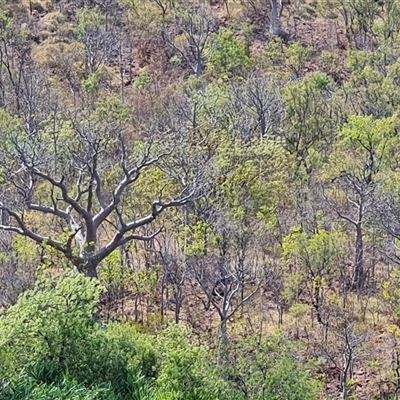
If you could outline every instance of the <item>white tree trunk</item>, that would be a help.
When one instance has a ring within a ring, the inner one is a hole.
[[[270,0],[271,8],[270,26],[269,31],[272,35],[280,36],[281,31],[280,16],[282,9],[282,0]]]

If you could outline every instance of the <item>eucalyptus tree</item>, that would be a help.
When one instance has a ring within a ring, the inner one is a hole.
[[[284,106],[284,115],[282,119],[282,126],[278,133],[283,138],[287,151],[293,156],[297,171],[302,168],[306,174],[310,175],[314,167],[314,163],[319,161],[315,158],[318,153],[326,153],[333,140],[333,134],[337,126],[341,121],[340,109],[335,105],[335,85],[327,75],[317,72],[300,80],[287,83],[281,90],[281,96]]]
[[[330,151],[334,138],[335,131],[342,122],[341,109],[336,100],[336,88],[334,83],[327,75],[320,73],[315,73],[300,80],[290,81],[280,89],[281,100],[283,104],[283,116],[277,130],[277,134],[281,139],[290,159],[286,165],[289,173],[295,178],[287,182],[291,189],[288,196],[292,199],[291,209],[295,211],[294,219],[290,222],[292,226],[301,225],[303,230],[311,234],[315,229],[315,216],[321,209],[321,193],[317,189],[320,176],[320,169]]]
[[[345,88],[344,92],[346,105],[352,114],[370,115],[378,119],[384,117],[389,117],[397,112],[400,102],[400,90],[398,78],[400,47],[398,42],[384,42],[374,52],[366,51],[352,51],[348,52],[345,62],[351,74],[349,83]]]
[[[243,308],[257,292],[261,283],[265,267],[266,250],[265,245],[277,223],[277,204],[279,196],[284,193],[285,187],[280,167],[284,157],[284,151],[279,141],[256,137],[246,142],[239,134],[228,130],[224,133],[232,138],[221,137],[214,164],[215,166],[213,190],[195,206],[193,213],[193,222],[190,232],[189,261],[195,275],[196,280],[209,302],[218,313],[220,320],[220,338],[223,345],[227,343],[227,324],[237,311]]]

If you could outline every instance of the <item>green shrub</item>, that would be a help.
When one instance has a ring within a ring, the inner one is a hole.
[[[210,53],[208,68],[219,76],[223,76],[230,77],[244,74],[247,71],[251,64],[251,60],[249,56],[249,50],[246,41],[242,39],[235,38],[233,32],[229,30],[224,30],[212,36],[208,45],[208,50]]]
[[[320,383],[311,377],[308,365],[296,360],[296,353],[280,335],[266,337],[259,343],[252,337],[239,341],[230,354],[230,364],[226,365],[225,375],[230,386],[232,398],[238,399],[242,396],[247,399],[260,400],[319,400]]]
[[[0,353],[3,361],[0,367],[2,376],[12,376],[16,373],[20,373],[25,366],[35,365],[35,369],[50,367],[58,371],[58,375],[67,373],[79,382],[91,385],[103,382],[112,382],[117,385],[126,380],[126,362],[115,349],[115,344],[107,338],[104,331],[93,318],[102,288],[97,281],[78,274],[71,277],[63,277],[56,282],[49,280],[38,283],[34,289],[26,292],[21,295],[16,305],[10,308],[5,316],[0,319]],[[51,383],[51,378],[42,379],[44,383]]]
[[[17,379],[11,382],[0,384],[0,400],[72,400],[123,400],[115,395],[110,386],[94,386],[89,388],[77,383],[76,380],[64,379],[58,384],[49,384],[40,382],[22,373]]]
[[[189,328],[171,324],[156,337],[156,347],[160,361],[160,372],[155,383],[156,387],[154,395],[154,400],[205,400],[222,399],[223,393],[223,382],[219,378],[217,372],[212,366],[210,354],[205,347],[194,345],[191,341]]]

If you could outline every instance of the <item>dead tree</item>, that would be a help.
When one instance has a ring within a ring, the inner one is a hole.
[[[321,346],[321,352],[330,362],[333,366],[335,370],[339,372],[339,379],[342,399],[346,400],[352,397],[349,392],[349,380],[353,379],[355,366],[360,357],[360,348],[364,342],[368,339],[368,334],[358,329],[353,321],[355,315],[344,313],[343,310],[338,313],[335,329],[333,332],[335,339],[325,340]]]
[[[207,54],[206,47],[215,22],[208,10],[200,6],[196,6],[187,11],[178,12],[172,26],[164,25],[162,29],[162,35],[164,40],[170,49],[179,57],[190,66],[196,76],[201,76],[203,72],[205,63],[209,54]]]
[[[244,271],[239,263],[220,257],[196,257],[191,260],[196,280],[206,296],[208,301],[218,313],[220,320],[220,340],[222,346],[226,346],[228,341],[227,330],[227,323],[240,308],[256,294],[259,288],[259,282],[257,276],[249,271]]]
[[[160,168],[163,161],[180,153],[177,149],[183,142],[182,133],[158,134],[155,126],[152,133],[140,140],[130,140],[127,133],[128,125],[126,119],[110,115],[103,109],[101,118],[95,117],[96,110],[85,110],[73,116],[65,117],[59,112],[54,112],[52,121],[32,137],[28,137],[22,126],[10,126],[5,138],[0,161],[3,185],[0,190],[0,210],[8,215],[8,222],[0,225],[0,230],[9,231],[27,237],[42,246],[52,248],[61,254],[80,271],[91,277],[97,277],[98,264],[116,249],[133,240],[148,241],[154,238],[162,228],[153,224],[166,209],[183,205],[201,193],[201,172],[192,171],[192,179],[185,182],[179,181],[179,171],[175,169],[165,183],[161,181],[158,192],[153,192],[153,201],[146,201],[144,206],[134,198],[135,188],[146,183],[139,180],[147,170]],[[175,190],[167,196],[163,192],[169,187],[168,182],[174,182]],[[168,175],[167,164],[163,164],[163,173]],[[42,220],[43,224],[37,224],[37,220]]]
[[[190,257],[188,261],[196,281],[207,298],[208,304],[213,306],[220,318],[220,340],[223,349],[227,343],[227,323],[239,309],[255,295],[259,288],[261,271],[263,263],[258,256],[258,249],[253,247],[253,230],[243,230],[232,222],[228,218],[221,210],[206,210],[204,217],[208,218],[208,224],[214,229],[214,233],[218,238],[215,246],[208,246],[205,241],[203,251]]]

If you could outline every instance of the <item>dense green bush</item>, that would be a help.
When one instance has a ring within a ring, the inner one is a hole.
[[[0,351],[3,357],[2,374],[12,371],[21,371],[24,366],[35,360],[48,360],[56,364],[63,370],[72,374],[76,373],[90,380],[96,368],[99,363],[92,359],[94,355],[94,350],[103,347],[102,338],[99,326],[93,319],[100,293],[102,289],[96,281],[85,278],[80,275],[65,277],[56,282],[46,280],[38,283],[34,289],[27,291],[21,295],[16,305],[9,309],[6,316],[0,319]]]
[[[307,364],[296,359],[296,352],[282,336],[278,334],[265,337],[259,342],[253,336],[238,341],[229,354],[230,362],[226,367],[225,375],[233,388],[232,399],[273,400],[319,400],[320,383],[311,377]]]
[[[34,289],[26,292],[20,297],[18,303],[9,309],[7,315],[0,319],[0,354],[2,358],[1,375],[11,377],[16,373],[20,373],[27,368],[37,380],[50,385],[65,374],[83,384],[90,385],[109,383],[119,392],[126,394],[129,390],[129,375],[144,374],[147,378],[155,374],[155,357],[150,347],[138,342],[140,336],[134,334],[133,330],[121,325],[118,330],[112,326],[107,330],[101,327],[94,317],[100,294],[102,290],[97,281],[80,275],[69,277],[63,277],[58,282],[46,281],[38,283]]]
[[[0,400],[72,400],[122,400],[120,396],[115,395],[111,387],[106,385],[87,387],[72,379],[63,379],[56,384],[40,382],[23,373],[12,381],[0,383]]]
[[[243,399],[266,400],[310,400],[317,399],[318,385],[288,352],[284,341],[279,337],[266,338],[260,345],[250,338],[239,342],[227,357],[218,363],[214,353],[205,347],[193,343],[191,332],[187,327],[171,324],[155,336],[138,333],[132,325],[115,323],[103,328],[96,320],[96,306],[102,289],[96,280],[78,275],[61,278],[57,281],[44,281],[37,284],[35,288],[21,295],[17,304],[9,309],[7,314],[0,319],[0,346],[1,362],[0,400],[17,400],[21,399],[42,400],[65,399],[88,400],[92,399],[173,400],[238,400]]]
[[[228,77],[240,75],[241,76],[247,71],[248,71],[251,64],[251,60],[249,54],[248,44],[242,39],[236,38],[231,30],[224,30],[211,37],[208,50],[210,52],[210,56],[208,64],[208,68],[218,76]]]
[[[156,341],[156,350],[161,363],[160,372],[155,383],[156,389],[156,398],[162,400],[172,399],[177,400],[200,400],[219,399],[223,398],[222,382],[217,373],[215,368],[212,367],[210,354],[205,347],[196,345],[191,341],[190,330],[186,328],[175,325],[170,325],[157,336]]]

